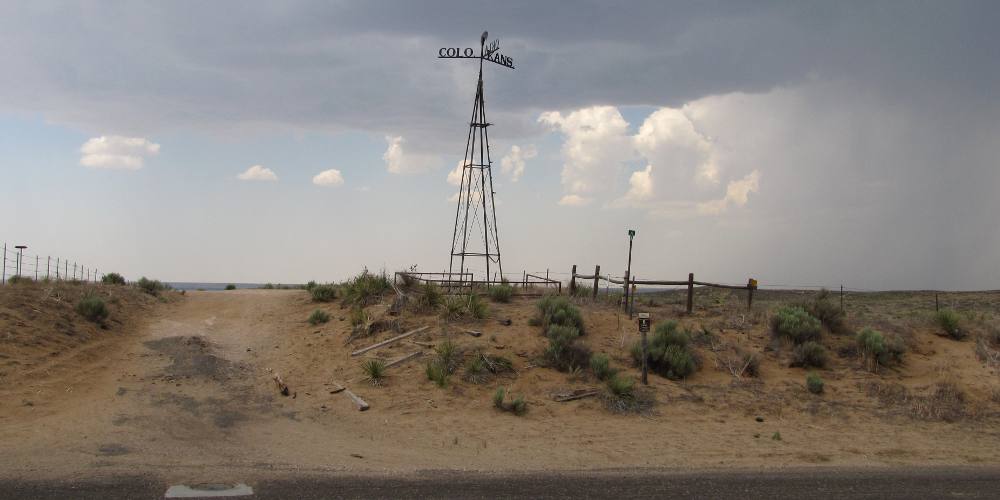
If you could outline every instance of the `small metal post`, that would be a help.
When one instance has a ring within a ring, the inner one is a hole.
[[[73,275],[72,275],[74,280],[77,279],[77,264],[78,263],[74,262],[74,268]]]
[[[68,267],[68,260],[66,261],[64,261],[64,269],[63,278],[64,280],[68,279],[69,274]]]
[[[693,273],[689,273],[688,282],[688,290],[687,297],[686,310],[687,314],[692,314],[693,308],[693,297],[694,277]]]
[[[840,310],[842,314],[844,311],[844,291],[842,283],[840,286]]]
[[[593,286],[592,294],[592,298],[596,300],[598,292],[599,286],[600,265],[596,265],[595,268]]]
[[[47,263],[46,280],[50,280],[51,257],[49,255],[47,258]]]
[[[753,293],[757,286],[756,279],[750,278],[747,285],[748,293],[748,312],[752,310]]]
[[[935,311],[938,312],[939,310],[939,305],[938,292],[935,292]]]
[[[571,273],[570,289],[569,291],[571,296],[575,295],[576,289],[576,275],[577,267],[575,264],[572,266]]]
[[[35,281],[38,281],[38,273],[39,261],[39,257],[40,256],[36,255],[35,278]]]
[[[4,243],[3,250],[3,259],[2,272],[2,276],[0,276],[0,284],[5,284],[6,272],[6,243]]]

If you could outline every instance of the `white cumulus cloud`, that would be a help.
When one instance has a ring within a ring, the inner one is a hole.
[[[145,138],[116,136],[112,135],[92,138],[85,142],[80,149],[81,154],[80,165],[92,168],[137,170],[143,167],[144,158],[156,155],[160,149],[160,145],[152,142]]]
[[[583,206],[589,204],[592,200],[588,198],[582,197],[578,195],[572,194],[564,195],[557,204],[565,206]]]
[[[340,170],[336,169],[328,169],[314,176],[312,180],[313,184],[321,186],[340,186],[344,184],[344,180]]]
[[[450,171],[447,176],[447,183],[456,186],[460,186],[462,181],[463,175],[464,161],[459,161],[454,169]]]
[[[404,150],[405,138],[401,136],[386,136],[387,148],[383,155],[383,159],[387,169],[390,173],[397,174],[411,174],[425,172],[439,165],[440,163],[439,158],[434,155],[414,153]]]
[[[517,182],[524,172],[525,166],[525,160],[533,158],[537,155],[537,151],[534,146],[529,146],[522,148],[517,145],[512,145],[510,150],[501,160],[501,172],[506,175],[510,176],[512,182]]]
[[[760,175],[759,171],[754,170],[742,179],[731,181],[728,183],[725,196],[719,199],[701,203],[697,207],[699,213],[712,215],[722,213],[731,205],[740,206],[744,206],[748,201],[750,193],[756,193],[759,188],[759,181]]]
[[[277,181],[278,179],[277,175],[270,169],[259,165],[253,165],[243,172],[237,175],[238,179],[246,181]]]

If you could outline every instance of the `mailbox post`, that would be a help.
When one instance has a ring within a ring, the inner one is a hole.
[[[640,312],[638,315],[638,321],[639,331],[641,335],[642,365],[642,378],[641,380],[643,385],[648,385],[648,373],[647,350],[647,334],[650,329],[650,325],[651,321],[649,313]]]

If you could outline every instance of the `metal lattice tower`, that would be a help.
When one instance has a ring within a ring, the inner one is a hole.
[[[486,282],[494,281],[494,272],[502,279],[502,268],[491,167],[492,163],[490,152],[488,129],[491,125],[486,119],[483,77],[483,60],[513,68],[512,60],[498,53],[499,42],[495,40],[487,47],[485,43],[487,36],[485,31],[482,36],[479,56],[475,56],[471,48],[461,52],[457,49],[442,49],[438,57],[479,58],[478,84],[467,139],[465,154],[462,163],[462,178],[458,195],[453,236],[450,255],[449,273],[465,273],[474,259],[482,259],[485,264]]]

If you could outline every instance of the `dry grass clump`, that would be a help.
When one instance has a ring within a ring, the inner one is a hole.
[[[967,333],[960,323],[962,323],[961,316],[956,311],[949,309],[943,309],[935,313],[934,317],[934,321],[948,337],[957,340],[963,340],[967,335]]]
[[[506,303],[510,302],[514,292],[513,287],[504,280],[500,285],[496,285],[489,287],[488,292],[491,299],[495,302]]]
[[[352,279],[341,284],[341,288],[343,292],[343,299],[345,303],[363,307],[372,304],[380,302],[385,294],[391,289],[391,284],[384,272],[378,275],[370,273],[366,268],[361,273]]]
[[[150,280],[143,276],[136,282],[136,286],[146,293],[152,295],[157,296],[164,291],[170,290],[169,286],[157,280]]]
[[[513,365],[511,361],[506,357],[488,354],[480,351],[466,361],[463,379],[468,382],[475,384],[484,383],[493,379],[497,376],[514,372]]]
[[[977,338],[976,345],[976,354],[980,361],[992,368],[996,369],[1000,369],[1000,329],[991,326],[988,331],[982,334]]]
[[[760,357],[757,353],[747,352],[738,351],[733,355],[721,357],[718,364],[727,371],[738,381],[742,380],[745,377],[758,377],[760,373]]]
[[[423,283],[418,287],[414,284],[409,286],[412,288],[418,288],[419,293],[416,299],[412,303],[414,308],[420,312],[434,312],[438,310],[444,302],[444,296],[438,285],[431,283]]]
[[[651,370],[661,375],[674,380],[686,378],[698,369],[699,361],[690,346],[690,334],[685,331],[680,331],[676,321],[672,320],[657,325],[647,347],[647,364]],[[632,346],[630,350],[634,362],[638,365],[642,365],[642,350],[641,343],[637,341]]]
[[[312,312],[308,319],[309,324],[315,326],[323,323],[327,323],[330,319],[330,315],[324,311],[317,309]]]
[[[560,371],[574,371],[581,370],[590,364],[591,354],[589,349],[584,345],[577,343],[579,332],[576,327],[555,324],[551,324],[546,331],[546,338],[550,341],[543,354],[543,363]]]
[[[537,312],[537,316],[531,320],[531,324],[542,327],[544,331],[548,332],[550,325],[557,325],[575,328],[579,336],[583,335],[585,331],[583,319],[580,310],[565,297],[549,295],[543,298],[536,304]]]
[[[523,394],[516,396],[508,405],[505,401],[510,392],[505,387],[498,387],[493,396],[493,403],[496,408],[502,411],[508,411],[518,416],[521,416],[525,414],[527,410],[527,403]]]
[[[806,386],[810,393],[819,394],[823,393],[824,389],[824,382],[820,375],[814,372],[810,372],[807,376],[806,381]]]
[[[425,373],[428,379],[434,382],[440,387],[445,387],[451,374],[455,372],[460,365],[463,355],[459,347],[450,340],[446,340],[435,348],[436,356],[427,363],[425,367]]]
[[[840,309],[839,304],[835,303],[831,293],[825,289],[821,289],[815,298],[804,306],[804,309],[812,316],[816,318],[833,333],[849,333],[850,329],[847,326],[844,313]]]
[[[636,390],[635,379],[620,374],[616,374],[607,379],[606,389],[601,398],[605,408],[615,413],[641,413],[651,409],[655,401],[647,391]]]
[[[819,340],[821,333],[821,321],[809,314],[804,308],[797,306],[784,306],[779,308],[772,320],[771,324],[772,330],[776,337],[787,339],[796,344],[801,344],[805,342]]]
[[[926,420],[939,420],[947,422],[954,422],[974,415],[968,408],[967,396],[964,391],[952,381],[936,382],[928,395],[913,394],[899,383],[890,383],[872,382],[865,386],[866,393],[871,397],[877,398],[882,405],[899,411],[904,414],[914,418]]]
[[[601,353],[591,355],[589,363],[592,372],[598,379],[603,381],[617,374],[617,370],[610,366],[610,359],[608,355]]]
[[[812,341],[808,341],[795,347],[792,353],[791,366],[809,368],[809,367],[822,368],[826,367],[829,359],[826,348],[817,342]]]
[[[96,323],[101,324],[108,318],[109,312],[103,300],[96,295],[88,294],[79,301],[76,307],[76,311],[82,316],[88,320]]]
[[[336,285],[331,284],[319,285],[314,284],[309,290],[312,300],[316,302],[331,302],[337,298],[338,293]]]
[[[905,342],[897,336],[887,336],[878,331],[868,328],[864,328],[857,334],[856,339],[858,349],[869,371],[876,372],[880,366],[889,366],[901,363],[906,347]]]
[[[459,320],[469,318],[480,320],[486,318],[489,312],[489,306],[477,295],[472,294],[460,296],[451,296],[444,298],[442,315],[448,320]]]

